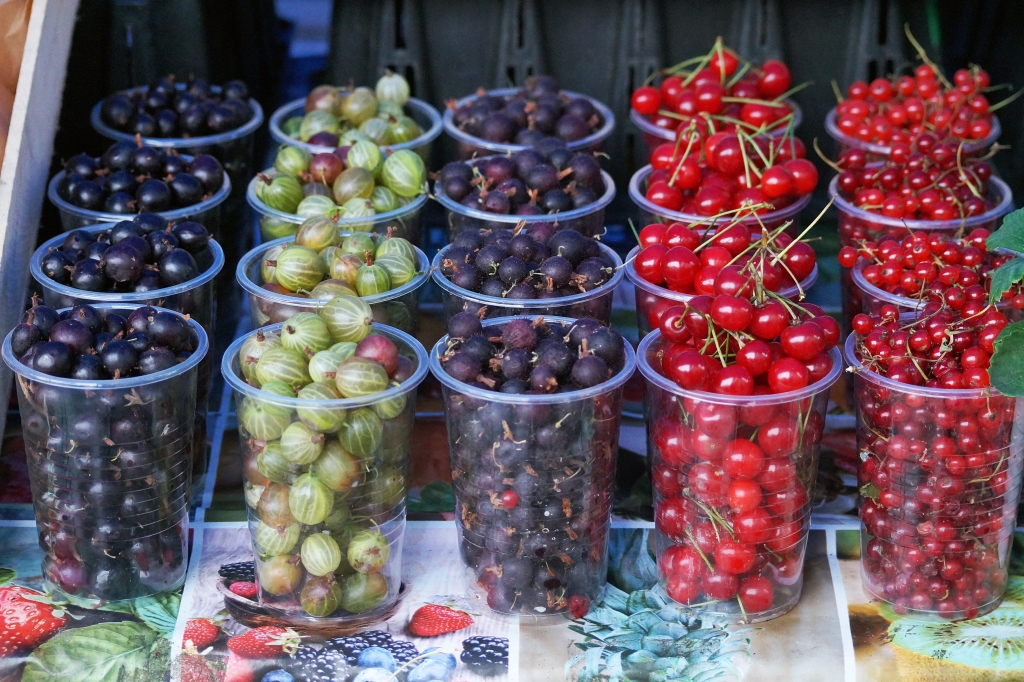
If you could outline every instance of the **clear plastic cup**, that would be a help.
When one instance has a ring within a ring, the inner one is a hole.
[[[84,381],[46,375],[24,365],[13,355],[10,333],[3,343],[3,359],[15,374],[28,460],[46,458],[49,451],[36,445],[44,441],[68,445],[60,451],[66,457],[78,452],[87,460],[90,449],[104,445],[76,444],[69,434],[80,428],[82,420],[90,420],[102,441],[109,440],[109,429],[117,422],[131,423],[157,450],[163,443],[160,435],[164,427],[190,432],[196,415],[200,365],[208,350],[207,336],[197,321],[189,321],[200,342],[188,359],[169,369],[149,375],[116,380]],[[53,579],[53,583],[73,598],[93,602],[140,597],[156,593],[152,585],[179,584],[184,579],[185,561],[176,564],[168,580],[158,583],[142,579],[146,571],[139,557],[130,555],[131,546],[121,553],[70,555],[56,552],[44,557],[44,575],[62,575],[61,580]],[[114,312],[127,316],[136,306],[109,303],[95,305],[101,312]],[[184,465],[187,482],[191,465],[192,447],[179,448],[179,468]],[[40,472],[30,466],[30,476],[35,492],[46,490],[49,482],[35,476]],[[116,476],[103,483],[112,495],[128,488]],[[75,513],[83,519],[94,518],[89,511]],[[114,577],[121,587],[111,586]],[[154,562],[162,561],[159,557],[151,557]]]
[[[224,354],[221,373],[236,395],[247,509],[251,516],[295,539],[289,551],[266,556],[253,534],[261,606],[289,617],[313,618],[304,605],[303,588],[331,563],[331,544],[341,560],[328,573],[342,590],[337,609],[315,615],[341,622],[385,614],[395,602],[401,586],[401,546],[405,520],[405,502],[408,484],[407,463],[411,454],[416,390],[427,374],[427,353],[415,338],[390,327],[375,326],[374,333],[386,336],[416,365],[413,374],[401,384],[378,394],[360,398],[317,400],[281,397],[248,384],[241,373],[238,354],[247,336],[237,339]],[[280,440],[288,427],[305,429],[307,436],[321,447],[312,463],[299,462]],[[300,419],[300,413],[307,417],[316,414],[317,425],[334,418],[339,426],[323,431]],[[373,502],[372,514],[366,514],[365,501]],[[304,557],[300,551],[308,542],[310,547]],[[326,530],[328,538],[314,538]],[[266,329],[276,332],[280,324]]]
[[[857,411],[857,440],[863,467],[878,468],[885,458],[903,459],[903,480],[926,480],[929,475],[962,480],[966,475],[946,466],[955,458],[973,468],[995,463],[1006,469],[1006,490],[990,496],[965,487],[965,492],[947,491],[940,497],[951,505],[942,511],[959,514],[945,517],[947,529],[962,529],[976,535],[969,522],[984,521],[997,508],[1003,526],[1019,504],[1021,474],[1024,469],[1024,438],[1013,425],[1020,410],[1020,399],[1001,396],[994,388],[949,390],[897,383],[866,368],[856,356],[857,335],[851,335],[845,344],[845,358],[854,371],[854,394]],[[868,560],[861,566],[865,589],[872,595],[918,617],[956,619],[973,617],[996,608],[1005,590],[1005,567],[999,562],[976,574],[972,590],[963,585],[951,590],[950,599],[963,601],[959,609],[925,605],[923,598],[909,605],[897,599],[887,582],[912,580],[917,568],[911,565],[891,566]],[[903,524],[940,520],[917,516],[918,507],[908,505],[898,482],[886,488],[863,489],[874,501],[862,501],[864,527],[887,541],[895,534],[901,543],[926,553],[930,547],[920,535],[915,535]],[[958,423],[987,424],[971,442],[958,440]],[[993,541],[988,526],[980,540],[984,549],[1003,559],[1001,546]],[[918,456],[903,448],[915,441],[925,444]],[[983,600],[973,590],[979,588],[986,594]],[[900,319],[914,319],[911,314]]]
[[[315,312],[326,302],[297,296],[280,294],[264,289],[260,271],[264,256],[271,249],[294,241],[293,237],[286,237],[258,246],[251,250],[240,260],[236,269],[236,280],[248,296],[250,315],[254,328],[283,322],[296,312]],[[429,263],[423,251],[414,246],[417,257],[417,273],[414,278],[402,286],[384,293],[361,298],[371,307],[376,322],[394,327],[405,332],[414,333],[417,327],[419,312],[419,290],[429,278]]]
[[[586,206],[553,214],[526,215],[490,213],[482,210],[468,207],[447,196],[440,182],[434,182],[434,198],[445,208],[449,242],[464,230],[514,229],[522,222],[528,226],[539,223],[550,223],[557,229],[572,229],[586,236],[598,238],[602,236],[605,230],[605,210],[615,196],[616,191],[614,180],[606,171],[601,171],[605,189],[597,200]],[[481,162],[488,157],[483,157],[473,163]]]
[[[484,319],[519,315],[534,316],[558,316],[572,318],[591,317],[605,324],[610,324],[614,291],[624,276],[622,260],[615,251],[600,243],[602,253],[614,263],[615,271],[608,281],[590,291],[559,298],[520,300],[489,296],[457,286],[446,277],[441,270],[444,251],[439,251],[430,266],[431,277],[440,289],[445,321],[461,312],[466,311],[482,315]]]
[[[491,142],[464,132],[455,125],[453,118],[454,110],[477,99],[480,95],[474,94],[459,99],[445,109],[443,116],[444,131],[457,142],[457,157],[464,160],[490,154],[507,154],[528,148],[527,145]],[[591,134],[581,139],[566,143],[566,147],[572,151],[590,150],[598,152],[603,141],[612,134],[615,124],[615,117],[610,108],[598,100],[580,93],[563,90],[559,93],[569,98],[583,98],[589,101],[598,112],[603,120],[601,127]],[[509,97],[520,92],[521,88],[504,88],[485,91],[488,96]]]
[[[61,198],[58,193],[58,187],[66,172],[62,169],[48,182],[47,195],[51,203],[58,209],[63,230],[67,231],[100,223],[110,223],[132,218],[135,214],[119,214],[85,209],[75,206]],[[188,219],[201,223],[213,234],[221,235],[221,206],[231,193],[231,181],[225,170],[224,185],[208,199],[191,206],[159,212],[167,221],[180,221]],[[183,155],[184,159],[191,161],[191,157]]]
[[[338,219],[336,223],[340,233],[361,232],[370,232],[404,238],[416,245],[421,243],[422,212],[428,198],[426,193],[413,198],[405,205],[391,211],[362,218]],[[257,182],[261,182],[260,177],[254,177],[248,184],[246,198],[249,204],[254,210],[256,235],[264,242],[270,241],[294,235],[300,226],[308,217],[287,213],[271,208],[257,197],[255,188]],[[264,171],[261,175],[270,176],[276,175],[276,170],[272,168]]]
[[[865,151],[870,162],[888,159],[891,153],[891,146],[863,141],[839,131],[837,124],[836,108],[832,107],[827,114],[825,120],[825,129],[829,136],[836,142],[837,154],[840,154],[848,149],[859,149]],[[1002,131],[998,117],[993,116],[991,122],[991,130],[988,136],[979,140],[970,140],[964,141],[963,154],[968,157],[980,154],[987,150],[999,137]]]
[[[630,107],[629,118],[641,132],[649,154],[658,146],[665,143],[674,143],[676,139],[676,130],[660,127],[651,122],[650,117],[641,114]],[[802,122],[803,117],[802,108],[792,99],[783,100],[793,113],[792,127],[795,131]],[[787,127],[776,127],[765,134],[771,137],[780,137],[785,134]],[[686,125],[686,121],[677,121],[681,125]]]
[[[624,385],[635,369],[635,356],[627,343],[625,365],[609,380],[592,388],[568,393],[514,395],[481,389],[455,380],[442,367],[439,359],[447,348],[447,336],[439,340],[430,353],[430,369],[442,386],[463,558],[467,565],[469,579],[490,609],[503,614],[518,614],[539,619],[567,612],[571,597],[594,599],[603,585],[608,515],[611,509],[607,504],[614,474]],[[522,552],[502,580],[493,570],[508,558],[507,548],[481,548],[479,539],[501,537],[509,546],[522,544]],[[514,317],[485,320],[484,329],[501,327]],[[573,540],[572,535],[593,537],[595,543],[586,549]],[[549,538],[539,530],[544,508],[549,508],[544,528],[559,533]],[[545,321],[572,324],[568,318],[547,317]],[[552,573],[542,581],[538,577],[546,566]],[[582,514],[577,522],[575,509]]]
[[[641,339],[658,327],[661,317],[668,308],[678,305],[684,305],[697,295],[673,291],[665,287],[651,283],[638,275],[633,261],[640,250],[639,246],[630,251],[622,268],[627,279],[635,288],[635,301],[638,327]],[[808,291],[816,282],[819,272],[816,263],[810,274],[797,285],[784,288],[778,292],[782,296],[795,302],[802,300]]]
[[[433,147],[433,143],[442,131],[442,118],[436,109],[425,101],[410,97],[404,108],[407,115],[413,119],[424,132],[416,138],[407,142],[385,146],[388,151],[407,149],[414,151],[426,161],[430,156]],[[336,148],[312,144],[287,136],[281,127],[283,122],[291,118],[304,116],[306,99],[302,97],[288,102],[274,111],[269,120],[269,128],[271,136],[278,143],[302,147],[312,154],[333,152]]]
[[[638,348],[639,368],[646,381],[645,409],[655,491],[655,527],[670,544],[716,547],[707,560],[733,577],[708,579],[671,568],[659,553],[661,583],[673,597],[702,611],[747,622],[765,621],[790,611],[798,600],[802,583],[802,554],[809,527],[808,519],[830,387],[839,379],[843,366],[838,349],[828,351],[833,367],[823,379],[796,392],[758,396],[734,396],[683,390],[661,373],[659,353],[665,342],[659,331],[646,336]],[[776,572],[752,558],[769,550],[780,556],[790,572],[785,581],[777,580]],[[740,573],[739,590],[749,581],[752,592],[747,603],[717,588],[716,580],[731,584]],[[714,520],[702,528],[698,520],[702,515]],[[714,537],[709,545],[701,538]],[[723,534],[731,539],[727,546]]]

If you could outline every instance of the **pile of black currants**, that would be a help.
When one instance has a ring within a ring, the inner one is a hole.
[[[223,186],[225,175],[220,162],[212,156],[200,154],[189,160],[172,150],[163,151],[134,142],[121,141],[113,143],[98,159],[82,153],[69,158],[64,165],[65,174],[58,183],[57,194],[61,199],[81,209],[117,214],[156,213],[192,206],[208,199]]]
[[[155,138],[195,137],[220,134],[239,128],[252,119],[254,112],[249,102],[249,92],[245,83],[237,80],[228,82],[220,88],[212,87],[201,79],[189,77],[183,88],[178,88],[175,77],[171,75],[158,79],[147,88],[132,89],[110,95],[101,103],[100,114],[103,122],[118,131]]]
[[[17,375],[21,418],[46,581],[68,594],[89,599],[123,600],[175,588],[184,579],[187,555],[187,520],[197,388],[196,353],[202,346],[202,330],[178,314],[148,307],[105,309],[84,305],[61,312],[38,304],[24,313],[22,320],[9,336],[10,352],[5,358]],[[54,378],[45,379],[27,373],[27,367]]]
[[[622,384],[631,370],[623,336],[590,318],[569,322],[522,318],[482,326],[476,316],[463,312],[449,321],[448,336],[435,348],[442,369],[446,414],[461,553],[477,584],[487,593],[487,605],[500,612],[538,615],[569,611],[582,600],[592,599],[604,581],[607,534],[621,410]]]
[[[507,97],[480,91],[476,97],[453,110],[452,121],[463,132],[490,142],[534,146],[551,137],[561,141],[572,142],[593,135],[604,123],[604,118],[589,99],[582,97],[573,97],[561,92],[554,76],[536,75],[527,78],[523,87]]]

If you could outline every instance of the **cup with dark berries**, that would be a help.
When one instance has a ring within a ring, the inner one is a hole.
[[[463,311],[487,318],[519,315],[536,316],[591,317],[608,324],[611,318],[613,291],[623,278],[622,261],[614,251],[597,240],[572,230],[556,230],[550,222],[519,225],[515,230],[496,228],[484,231],[468,230],[459,233],[449,246],[438,252],[431,267],[432,278],[440,289],[446,320]]]
[[[398,597],[401,586],[401,556],[417,387],[427,374],[426,352],[414,338],[394,328],[374,324],[368,306],[353,295],[330,300],[319,312],[298,312],[282,324],[269,326],[236,340],[224,355],[222,373],[236,395],[244,477],[244,490],[262,606],[294,622],[332,617],[340,622],[383,618]]]
[[[857,315],[844,351],[854,376],[858,447],[860,454],[862,577],[865,590],[874,598],[890,604],[897,613],[923,619],[946,620],[969,619],[996,609],[1004,595],[1024,463],[1024,445],[1013,427],[1019,401],[992,389],[989,368],[996,340],[1009,321],[994,305],[976,311],[954,310],[937,302],[929,302],[919,312],[900,315],[895,306],[884,305],[876,316]]]
[[[841,375],[842,365],[838,349],[839,325],[816,306],[792,302],[757,285],[747,295],[701,295],[664,312],[659,329],[646,336],[638,348],[639,367],[647,382],[645,401],[655,500],[658,564],[663,587],[673,600],[722,616],[748,622],[771,619],[789,611],[800,598],[813,490],[829,390]]]
[[[457,154],[460,159],[469,159],[490,154],[507,155],[524,149],[558,143],[573,151],[598,151],[603,141],[611,135],[615,124],[614,114],[605,104],[590,96],[560,89],[557,80],[549,75],[533,75],[527,77],[522,87],[491,90],[480,89],[475,93],[449,103],[443,114],[444,130],[457,142]]]
[[[636,367],[633,351],[619,333],[592,318],[513,317],[485,320],[463,311],[448,320],[448,332],[431,351],[430,368],[443,387],[460,551],[471,583],[489,609],[541,621],[551,616],[584,613],[605,582],[609,520],[624,385]]]
[[[610,175],[602,169],[596,157],[587,151],[573,152],[557,141],[508,154],[447,163],[438,173],[434,188],[435,196],[445,209],[450,241],[466,230],[515,229],[519,224],[552,226],[557,230],[571,229],[591,237],[601,237],[605,228],[605,209],[615,196],[615,185]]]
[[[36,520],[44,555],[41,573],[49,587],[76,600],[97,603],[127,600],[178,588],[184,581],[187,564],[188,520],[200,363],[208,351],[207,335],[197,322],[165,309],[102,302],[58,311],[42,304],[31,307],[4,341],[3,358],[15,375]]]

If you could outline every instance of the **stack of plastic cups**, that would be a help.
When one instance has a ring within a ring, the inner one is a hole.
[[[593,600],[605,584],[609,528],[622,402],[623,387],[635,368],[635,357],[628,343],[624,366],[610,379],[589,389],[557,394],[503,394],[456,381],[441,367],[440,358],[448,348],[445,335],[430,353],[430,371],[442,383],[461,557],[465,564],[470,584],[493,611],[542,621],[568,612],[572,597]],[[485,321],[484,330],[503,326],[511,317]],[[573,319],[549,317],[545,321],[572,325]],[[507,495],[514,495],[516,503],[510,506]]]
[[[236,270],[236,280],[247,294],[251,319],[254,328],[283,322],[297,312],[315,312],[327,302],[300,296],[277,293],[262,287],[263,279],[260,271],[268,252],[293,242],[294,238],[286,237],[255,247],[240,260]],[[387,292],[371,296],[361,297],[371,308],[376,323],[389,325],[405,332],[416,333],[419,309],[419,290],[429,278],[429,265],[425,255],[419,248],[414,246],[417,258],[415,277],[404,285]]]
[[[638,350],[638,367],[647,382],[645,409],[655,497],[656,550],[661,584],[674,601],[692,606],[696,611],[750,623],[776,618],[792,609],[799,599],[803,583],[803,562],[808,540],[813,489],[829,391],[843,370],[839,350],[828,351],[833,367],[823,379],[799,391],[755,396],[736,396],[684,390],[662,374],[660,353],[665,343],[659,331],[644,338]],[[732,509],[738,499],[743,510]]]
[[[344,218],[336,221],[339,233],[367,232],[404,238],[416,245],[420,244],[423,209],[428,199],[427,194],[422,194],[411,199],[404,205],[391,211],[360,218]],[[246,199],[254,211],[256,243],[263,243],[295,235],[300,225],[311,216],[302,216],[277,210],[269,206],[256,196],[256,183],[263,181],[258,177],[254,177],[248,184]],[[270,177],[276,174],[276,169],[270,168],[259,175]]]
[[[397,345],[400,354],[410,360],[411,374],[384,392],[360,398],[315,400],[285,397],[253,387],[243,378],[238,355],[248,337],[237,339],[223,356],[222,372],[226,382],[235,392],[242,452],[245,496],[262,606],[293,623],[331,617],[342,623],[370,624],[384,618],[397,599],[401,588],[401,562],[417,387],[427,375],[427,354],[419,342],[401,331],[377,325],[373,333],[384,335]],[[277,333],[280,324],[259,331],[265,334]],[[323,592],[334,593],[326,601]]]
[[[13,354],[10,334],[3,343],[3,358],[15,374],[36,519],[43,553],[42,572],[47,587],[77,601],[92,603],[126,600],[176,589],[183,583],[187,566],[188,528],[193,430],[200,365],[208,350],[207,336],[198,322],[189,322],[199,342],[189,359],[169,369],[148,375],[115,380],[88,381],[49,376],[24,366]],[[94,306],[102,312],[115,312],[127,316],[135,306],[107,304]]]
[[[441,116],[433,106],[417,98],[409,98],[404,107],[406,114],[418,124],[423,133],[419,136],[407,142],[387,145],[388,150],[392,152],[404,149],[408,149],[417,153],[425,162],[429,162],[434,140],[440,135],[443,126]],[[288,120],[296,117],[300,118],[306,114],[306,98],[304,97],[289,102],[276,110],[269,119],[270,136],[278,143],[301,147],[313,154],[334,152],[335,148],[303,142],[286,134],[282,126]]]
[[[224,255],[218,241],[211,239],[205,252],[196,255],[196,262],[201,274],[192,280],[179,285],[142,293],[90,292],[59,283],[46,276],[42,269],[42,259],[46,254],[61,247],[64,239],[63,235],[45,242],[37,249],[30,260],[30,273],[42,288],[44,305],[57,309],[85,304],[126,304],[134,306],[158,305],[163,308],[186,315],[201,325],[209,338],[213,336],[216,300],[213,281],[224,266]],[[208,401],[212,378],[213,355],[211,351],[199,364],[193,444],[192,471],[193,494],[200,494],[205,488],[208,462],[206,436]],[[115,223],[108,223],[79,229],[95,234],[111,229]]]
[[[901,218],[890,218],[857,207],[838,193],[838,175],[829,184],[829,192],[839,213],[839,232],[840,246],[851,246],[859,249],[865,241],[878,242],[881,237],[891,235],[899,239],[913,233],[926,235],[937,232],[951,236],[961,233],[965,235],[978,228],[983,228],[993,232],[999,227],[1000,219],[1013,209],[1012,193],[1007,184],[997,177],[991,177],[986,184],[985,195],[994,206],[982,215],[946,221],[920,220],[908,220]],[[848,335],[853,316],[863,311],[859,290],[853,285],[851,270],[843,267],[841,275],[841,289],[843,305],[843,332]]]
[[[455,140],[457,158],[464,160],[495,154],[506,155],[530,147],[526,145],[494,142],[468,134],[459,128],[455,123],[453,114],[455,110],[478,99],[482,95],[474,94],[455,101],[453,106],[446,107],[443,116],[444,131]],[[571,151],[599,151],[604,140],[608,138],[614,130],[615,120],[613,112],[603,103],[596,99],[580,93],[562,90],[560,96],[570,99],[580,98],[588,100],[600,116],[602,123],[598,129],[589,135],[577,140],[567,142],[565,146]],[[505,88],[486,91],[486,96],[507,98],[524,92],[521,88]]]
[[[846,361],[854,370],[858,449],[860,454],[862,578],[866,593],[892,606],[896,613],[922,619],[947,620],[968,619],[990,612],[998,606],[1005,592],[1024,462],[1024,438],[1013,425],[1021,410],[1021,399],[1004,397],[992,388],[956,390],[916,386],[893,381],[870,370],[856,356],[857,335],[850,335],[845,348]],[[914,443],[926,444],[919,452]]]
[[[528,226],[538,223],[551,223],[557,230],[572,229],[586,236],[598,238],[603,235],[605,228],[605,210],[614,197],[616,191],[614,181],[606,171],[601,172],[605,188],[604,192],[591,204],[578,208],[553,214],[499,214],[468,207],[448,196],[440,182],[434,183],[434,196],[445,209],[449,242],[465,230],[515,229],[522,222]],[[473,161],[474,164],[484,164],[488,156]],[[512,152],[525,147],[512,145],[505,145],[516,148]]]
[[[442,273],[441,266],[445,251],[439,251],[431,266],[431,277],[440,290],[445,322],[460,312],[469,312],[480,315],[482,319],[521,315],[533,317],[540,316],[556,316],[572,318],[590,317],[608,325],[611,320],[614,291],[623,278],[623,263],[618,254],[603,244],[599,244],[603,254],[614,266],[614,272],[607,282],[591,290],[570,296],[555,298],[522,300],[490,296],[457,286]]]

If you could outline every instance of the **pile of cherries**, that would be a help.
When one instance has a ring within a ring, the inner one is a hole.
[[[871,372],[908,386],[905,391],[884,384],[863,371],[856,373],[855,394],[859,413],[858,446],[860,453],[861,515],[866,541],[862,567],[866,583],[875,595],[892,603],[899,614],[911,612],[948,618],[970,618],[994,607],[1007,579],[1005,563],[1000,558],[1012,537],[1021,477],[1009,473],[1020,465],[1011,449],[1015,400],[996,394],[954,398],[924,393],[914,386],[945,389],[980,389],[989,386],[988,368],[994,340],[1007,324],[1006,317],[992,306],[976,311],[954,310],[929,302],[921,316],[910,322],[898,319],[895,307],[887,306],[878,317],[856,316],[856,356]]]
[[[758,67],[737,56],[735,52],[718,44],[705,56],[687,60],[662,72],[664,76],[659,86],[645,85],[634,90],[631,100],[632,109],[642,116],[648,116],[654,126],[682,133],[692,120],[700,121],[705,128],[710,120],[718,130],[734,132],[738,125],[752,130],[769,129],[791,114],[792,109],[780,98],[790,90],[791,75],[787,66],[779,60],[768,60]]]
[[[956,70],[952,83],[945,82],[929,64],[922,64],[915,68],[913,76],[905,75],[892,78],[877,78],[869,83],[857,80],[847,88],[847,98],[836,106],[836,125],[840,132],[863,142],[891,146],[911,143],[927,137],[935,141],[951,140],[955,146],[959,141],[983,140],[991,134],[993,124],[989,101],[984,92],[990,85],[989,73],[978,67]]]
[[[805,242],[795,240],[780,228],[767,233],[762,241],[761,234],[753,231],[741,216],[715,230],[703,230],[680,223],[654,223],[646,226],[639,232],[640,250],[632,263],[637,275],[647,281],[675,292],[705,296],[728,295],[749,298],[756,285],[770,292],[778,292],[808,278],[816,263],[815,251]],[[672,299],[655,297],[646,307],[649,327],[658,328],[666,311],[678,303]]]
[[[460,106],[449,104],[453,111],[452,119],[457,127],[468,134],[491,142],[533,146],[551,137],[564,142],[572,142],[586,137],[597,131],[604,123],[603,117],[590,100],[584,97],[571,97],[561,92],[554,77],[547,75],[535,75],[527,78],[523,87],[508,96],[490,94],[481,89],[476,96]]]
[[[65,175],[58,184],[57,193],[62,199],[82,209],[122,214],[149,212],[155,213],[194,205],[204,201],[222,188],[225,174],[221,165],[213,156],[198,154],[190,162],[173,150],[163,151],[134,142],[120,141],[110,146],[101,157],[95,158],[83,153],[72,157],[64,163]]]
[[[600,165],[592,154],[584,152],[571,152],[559,140],[530,149],[520,150],[509,156],[496,155],[469,162],[452,162],[443,167],[438,176],[439,189],[450,198],[468,208],[495,214],[533,215],[552,214],[582,208],[594,203],[606,192],[605,184]]]
[[[895,143],[886,162],[868,164],[867,154],[862,150],[850,149],[841,153],[836,164],[840,171],[835,184],[841,196],[859,209],[894,219],[939,221],[952,221],[984,214],[1001,200],[990,192],[987,184],[993,170],[987,161],[965,157],[954,142],[939,142],[929,134],[921,134],[913,144]],[[869,224],[852,234],[842,236],[848,240],[871,237],[865,232],[869,229],[880,230],[880,226]]]

